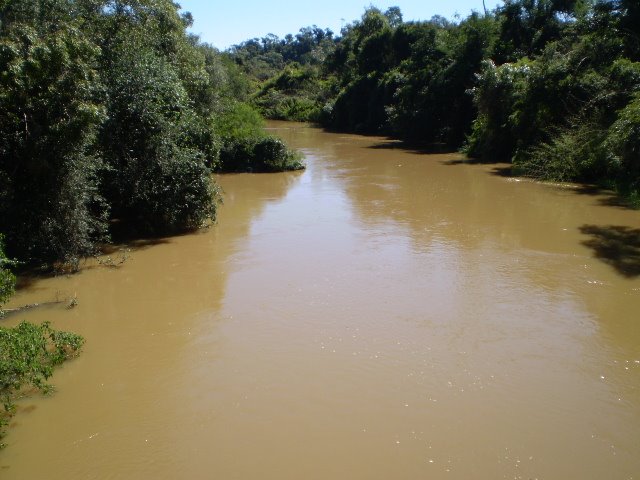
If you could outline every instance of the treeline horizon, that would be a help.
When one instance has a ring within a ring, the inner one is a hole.
[[[640,206],[640,3],[634,0],[508,0],[487,14],[475,12],[454,22],[436,15],[432,20],[404,22],[398,6],[383,11],[371,5],[360,18],[342,28],[339,36],[313,25],[281,39],[273,35],[250,39],[224,52],[255,82],[251,102],[268,118],[315,122],[331,130],[384,134],[421,144],[437,144],[452,150],[460,150],[483,162],[511,162],[513,173],[546,180],[584,182],[616,190],[633,206]]]

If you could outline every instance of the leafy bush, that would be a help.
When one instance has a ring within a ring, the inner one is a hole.
[[[391,96],[389,91],[385,88],[384,79],[373,73],[358,78],[343,89],[336,98],[331,114],[329,127],[341,130],[348,130],[360,133],[379,132],[386,129],[388,116],[385,107],[389,102]]]
[[[297,170],[304,168],[299,155],[292,151],[278,138],[267,136],[260,138],[252,137],[236,140],[221,150],[219,170],[223,172],[253,172],[258,173]]]
[[[305,167],[300,161],[299,155],[292,151],[279,139],[267,135],[264,130],[264,121],[254,108],[244,103],[235,102],[226,106],[215,121],[216,129],[221,132],[222,145],[216,170],[220,172],[272,172],[301,169]]]
[[[279,74],[265,83],[253,99],[253,103],[266,118],[282,120],[303,121],[319,121],[322,105],[330,98],[330,89],[329,82],[321,78],[319,67],[310,65],[302,66],[296,63],[292,63]]]
[[[606,162],[606,156],[603,149],[603,143],[606,133],[597,124],[581,118],[570,126],[563,128],[551,135],[549,140],[536,144],[529,149],[518,153],[514,159],[514,166],[517,172],[531,177],[562,182],[577,181],[597,182],[600,178],[606,178],[609,174]]]
[[[12,265],[15,263],[7,259],[4,250],[4,238],[2,234],[0,234],[0,318],[2,315],[2,306],[10,297],[14,291],[16,278],[13,274],[7,267]]]
[[[203,151],[193,140],[203,133],[197,129],[201,124],[190,109],[188,96],[175,71],[166,60],[147,49],[125,45],[115,58],[105,79],[109,94],[107,109],[109,118],[102,128],[101,141],[108,170],[105,175],[104,196],[112,207],[114,216],[127,220],[137,229],[150,233],[169,233],[184,229],[197,228],[201,223],[215,214],[213,190]]]
[[[220,136],[223,142],[227,144],[232,143],[238,139],[253,138],[263,136],[264,121],[258,112],[248,104],[240,102],[229,102],[214,116],[214,129]]]
[[[518,144],[522,139],[518,132],[528,129],[523,123],[528,120],[527,113],[529,108],[526,103],[527,95],[527,90],[532,72],[531,63],[527,58],[513,64],[509,63],[497,67],[494,62],[488,60],[483,63],[481,72],[477,76],[478,80],[477,85],[473,90],[475,103],[478,110],[478,114],[472,125],[472,130],[465,147],[465,152],[472,157],[496,160],[511,160],[516,151]]]
[[[53,373],[53,368],[71,357],[77,355],[84,342],[83,337],[71,333],[53,330],[48,322],[38,325],[23,322],[14,328],[0,327],[0,400],[4,408],[4,412],[0,412],[0,439],[5,433],[4,428],[15,411],[15,399],[22,392],[29,389],[36,389],[44,393],[49,393],[53,388],[47,381]]]
[[[640,193],[640,92],[638,92],[627,106],[618,112],[618,117],[609,129],[605,144],[606,148],[611,152],[610,159],[612,166],[615,170],[618,181],[625,190],[630,189]]]
[[[271,172],[302,169],[303,165],[300,161],[300,156],[289,149],[283,141],[277,138],[269,136],[261,139],[254,145],[254,154],[256,159],[255,168],[259,171]]]
[[[156,151],[154,161],[129,162],[121,172],[121,179],[126,178],[119,187],[130,196],[119,197],[117,203],[124,218],[133,222],[132,227],[144,233],[170,233],[199,228],[209,219],[214,220],[216,211],[214,201],[217,196],[214,185],[209,176],[209,171],[202,160],[198,151],[164,145]]]

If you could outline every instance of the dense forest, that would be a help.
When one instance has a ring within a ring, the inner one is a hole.
[[[454,22],[440,17],[418,22],[404,22],[399,8],[393,6],[384,12],[374,7],[367,8],[361,18],[343,28],[338,37],[314,26],[303,29],[295,37],[254,39],[235,46],[228,53],[239,67],[253,79],[252,103],[268,118],[315,121],[330,129],[363,133],[382,133],[420,144],[465,151],[470,157],[486,162],[511,161],[514,174],[549,180],[584,182],[616,190],[632,204],[640,205],[640,4],[635,0],[507,0],[492,12],[476,13]]]
[[[73,269],[82,256],[92,253],[109,238],[115,223],[138,235],[163,234],[196,228],[215,216],[217,190],[209,175],[213,171],[237,170],[272,171],[301,167],[296,157],[280,141],[263,133],[261,116],[244,101],[251,87],[235,62],[186,32],[192,21],[190,13],[180,13],[179,6],[170,0],[0,0],[0,229],[8,256],[27,265],[60,262]]]

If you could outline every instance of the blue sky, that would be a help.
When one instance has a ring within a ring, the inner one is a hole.
[[[210,43],[222,50],[248,39],[263,36],[272,33],[282,37],[288,33],[296,34],[302,27],[314,25],[323,28],[331,28],[337,35],[342,26],[360,18],[366,7],[372,5],[384,10],[391,6],[399,6],[402,12],[404,20],[426,20],[437,14],[453,20],[455,14],[459,14],[463,18],[469,15],[473,9],[482,13],[482,0],[451,0],[443,2],[424,0],[406,0],[372,2],[364,0],[319,0],[311,2],[302,0],[295,1],[287,0],[246,0],[242,1],[224,0],[177,0],[183,11],[189,11],[193,14],[195,22],[191,31],[200,36],[203,41]],[[499,0],[484,0],[489,11],[503,2]]]

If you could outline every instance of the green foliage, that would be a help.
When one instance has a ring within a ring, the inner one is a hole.
[[[499,25],[499,32],[494,51],[494,59],[499,63],[512,62],[524,57],[540,53],[549,42],[560,39],[568,25],[567,19],[573,17],[586,8],[586,1],[577,0],[505,0],[504,5],[497,8],[496,15]]]
[[[105,164],[103,193],[112,210],[112,217],[124,220],[140,233],[161,234],[196,228],[215,215],[214,188],[209,178],[210,168],[217,160],[219,144],[210,116],[219,101],[214,82],[219,80],[217,58],[214,52],[197,46],[197,42],[186,36],[184,19],[179,16],[175,4],[167,0],[120,3],[103,13],[100,20],[103,31],[115,33],[100,40],[104,43],[100,63],[106,99],[107,120],[101,125],[99,143]]]
[[[617,118],[608,131],[604,146],[610,153],[609,159],[616,174],[616,178],[624,191],[640,193],[640,92],[636,92],[630,103],[618,112]]]
[[[304,95],[296,96],[281,92],[275,89],[271,89],[266,92],[261,94],[254,102],[256,106],[266,118],[278,120],[286,120],[303,122],[314,121],[318,121],[320,114],[321,104],[312,98],[308,98]]]
[[[387,125],[387,107],[393,95],[393,82],[396,77],[380,77],[374,74],[370,74],[366,76],[359,77],[344,88],[337,97],[332,109],[329,121],[329,127],[341,130],[349,130],[362,133],[386,131]]]
[[[102,164],[92,148],[97,128],[105,115],[97,99],[97,75],[95,63],[99,51],[73,23],[57,25],[55,16],[49,29],[44,24],[38,29],[22,22],[3,22],[0,32],[0,148],[0,230],[5,232],[10,253],[23,259],[70,259],[91,251],[95,241],[104,235],[106,209],[100,198],[98,172]]]
[[[401,16],[400,10],[387,11],[388,17],[375,7],[371,7],[366,10],[361,19],[343,29],[343,37],[335,52],[328,59],[327,65],[337,77],[338,86],[336,99],[325,109],[325,114],[321,118],[329,128],[362,132],[376,132],[389,130],[389,117],[388,112],[393,106],[398,81],[403,75],[395,75],[396,69],[406,54],[406,48],[401,41],[395,43],[394,39],[400,26],[398,21]],[[404,40],[407,34],[403,28],[402,33]]]
[[[318,121],[322,107],[330,97],[327,83],[321,79],[319,69],[312,66],[301,66],[294,62],[278,75],[267,81],[253,99],[253,103],[265,117],[272,119],[300,121]]]
[[[199,227],[206,219],[213,217],[212,187],[208,177],[207,160],[205,146],[200,146],[196,140],[204,129],[203,123],[189,107],[189,97],[173,67],[162,57],[142,46],[123,45],[118,50],[104,79],[109,93],[107,107],[109,119],[103,125],[100,138],[108,171],[105,176],[105,197],[112,207],[114,216],[128,220],[143,232],[158,233],[172,232]]]
[[[0,233],[0,318],[2,315],[2,306],[10,297],[14,293],[16,277],[8,268],[14,265],[15,262],[13,262],[7,258],[4,249],[4,236]]]
[[[248,104],[237,102],[230,102],[222,108],[214,120],[214,128],[221,133],[222,138],[225,143],[233,142],[236,139],[261,137],[264,133],[264,121],[257,111]]]
[[[361,19],[347,27],[333,55],[328,59],[327,68],[337,76],[340,87],[333,102],[323,102],[331,105],[330,112],[322,118],[327,127],[365,132],[388,132],[401,137],[424,142],[441,142],[458,147],[470,129],[475,110],[469,90],[475,85],[477,72],[483,59],[491,47],[496,22],[488,17],[471,16],[456,26],[438,17],[426,22],[402,24],[399,9],[391,9],[384,14],[374,7],[367,9]]]
[[[333,50],[335,46],[332,30],[327,29],[323,30],[314,25],[300,29],[299,33],[294,36],[290,34],[283,39],[271,34],[261,39],[255,38],[234,46],[230,50],[229,55],[249,76],[261,82],[269,79],[280,73],[285,66],[294,63],[302,65],[320,65]]]
[[[238,101],[248,100],[253,85],[233,58],[187,34],[185,29],[193,20],[189,13],[179,14],[179,5],[169,0],[128,0],[113,2],[102,0],[14,0],[0,4],[0,229],[6,236],[8,254],[31,264],[61,261],[77,266],[80,256],[93,253],[101,242],[108,241],[108,227],[112,219],[140,234],[163,234],[196,228],[215,216],[217,190],[209,175],[218,165],[220,153],[237,139],[263,139],[259,115]],[[332,43],[330,31],[306,30],[286,48],[302,47],[297,54],[319,62],[323,52]]]
[[[616,32],[620,20],[615,11],[596,8],[591,14],[582,16],[572,27],[574,33],[565,35],[560,41],[548,44],[540,54],[496,67],[492,62],[486,62],[474,91],[478,115],[467,143],[467,151],[470,155],[487,159],[512,160],[518,172],[537,178],[565,181],[583,181],[616,188],[620,191],[633,196],[639,185],[638,156],[635,125],[636,97],[640,87],[640,64],[625,57],[622,39],[628,32]]]
[[[215,128],[226,133],[221,137],[222,145],[216,171],[223,172],[272,172],[301,169],[305,167],[300,161],[299,155],[287,148],[281,140],[267,135],[264,130],[264,121],[254,108],[249,105],[242,103],[233,102],[225,106],[215,120]]]
[[[248,172],[261,173],[303,169],[305,165],[301,163],[299,155],[289,149],[280,139],[268,136],[262,137],[249,137],[236,139],[222,150],[219,170],[223,172]]]
[[[393,31],[386,16],[384,16],[377,8],[369,8],[364,14],[360,23],[356,24],[354,30],[356,37],[354,44],[356,63],[359,75],[366,75],[370,73],[384,71],[394,66],[394,53],[391,40],[393,36]]]
[[[231,56],[220,52],[212,46],[205,44],[198,44],[197,46],[204,58],[204,67],[209,79],[204,98],[195,100],[195,105],[198,109],[202,109],[202,115],[207,116],[219,110],[224,104],[227,99],[231,98],[240,101],[247,101],[253,88],[252,82],[242,71],[239,65],[235,63]]]
[[[401,70],[404,79],[393,96],[395,100],[390,121],[394,132],[400,136],[415,140],[444,143],[453,147],[459,147],[468,133],[476,113],[470,92],[477,83],[477,73],[491,46],[495,25],[492,19],[473,14],[455,27],[433,23],[423,26],[422,31],[410,48],[412,52],[408,60],[402,63]]]
[[[525,59],[515,64],[505,64],[498,67],[490,60],[484,62],[482,70],[477,76],[477,85],[473,91],[478,113],[477,117],[474,121],[472,131],[467,140],[466,151],[470,156],[484,158],[491,158],[499,160],[509,160],[514,153],[518,138],[517,131],[520,127],[518,120],[523,118],[522,113],[516,109],[516,105],[528,106],[523,100],[529,76],[531,75],[531,63]]]
[[[580,180],[589,182],[596,181],[600,178],[606,178],[609,174],[605,160],[605,153],[603,149],[603,143],[606,133],[601,130],[597,124],[578,119],[574,124],[563,128],[556,132],[546,141],[537,143],[529,149],[521,152],[513,161],[517,172],[531,177],[563,182]]]
[[[265,60],[267,51],[280,53],[279,62],[253,99],[258,108],[272,118],[315,120],[332,129],[360,132],[383,132],[422,143],[441,143],[453,148],[463,147],[469,155],[488,161],[512,161],[518,172],[538,178],[599,183],[636,196],[639,186],[637,111],[640,86],[640,8],[635,0],[507,0],[491,13],[473,14],[455,23],[436,16],[429,21],[403,23],[401,11],[395,6],[384,12],[371,5],[360,18],[345,27],[319,69],[287,64],[277,37],[243,43],[241,64],[250,62],[253,54]]]
[[[253,93],[251,102],[265,118],[301,121],[319,121],[322,108],[330,96],[330,85],[322,78],[322,64],[336,47],[333,32],[313,26],[302,28],[296,36],[288,35],[283,39],[271,34],[261,39],[253,39],[232,47],[228,55],[254,80]]]
[[[15,411],[15,400],[18,395],[30,389],[36,389],[44,393],[49,393],[53,387],[46,382],[52,374],[55,366],[78,354],[84,342],[81,336],[75,334],[53,330],[48,322],[39,325],[23,322],[14,328],[0,327],[0,400],[4,408],[4,412],[0,412],[0,439],[5,433],[4,428]]]

